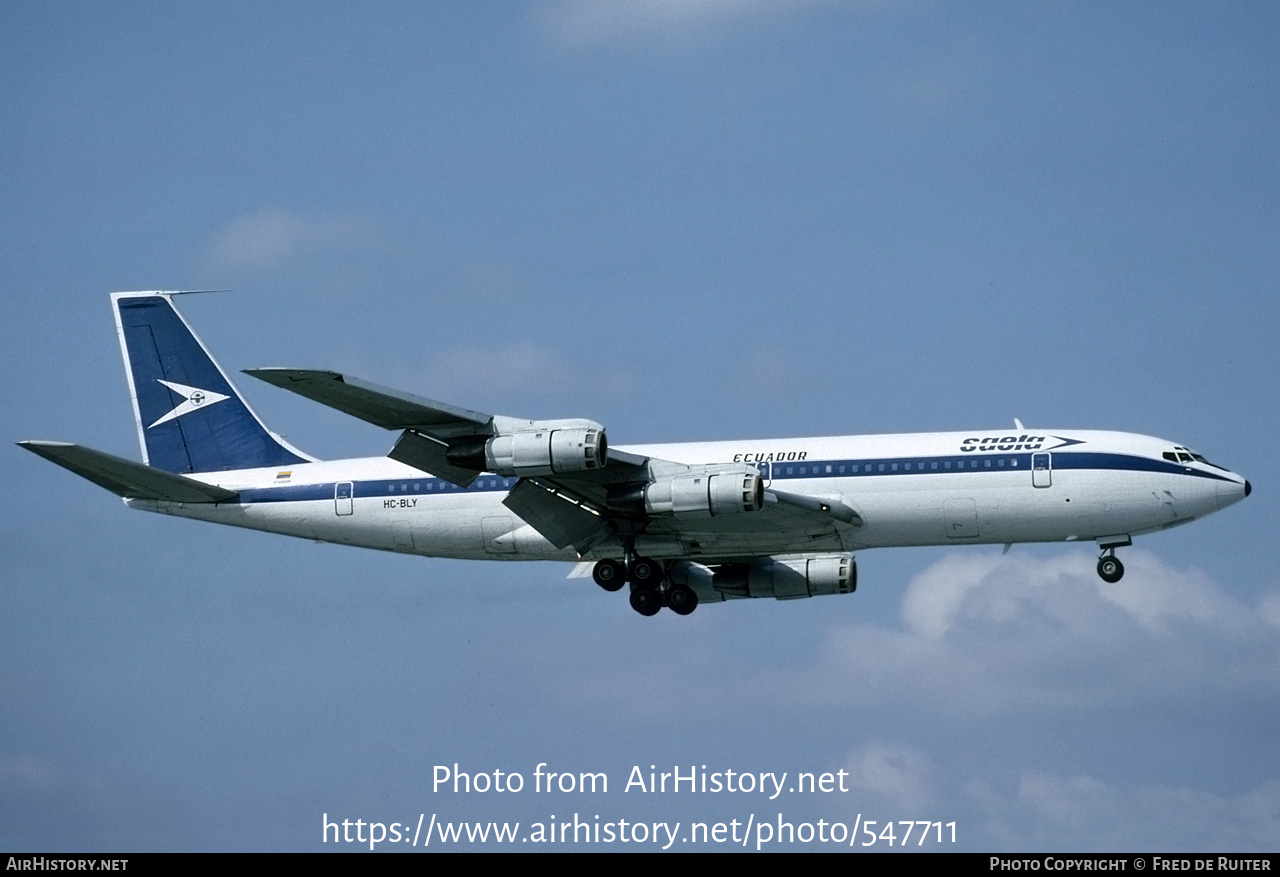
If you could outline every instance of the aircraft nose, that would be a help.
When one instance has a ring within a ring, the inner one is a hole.
[[[1220,510],[1250,495],[1252,489],[1250,483],[1246,478],[1239,481],[1220,482],[1217,491],[1217,505]]]

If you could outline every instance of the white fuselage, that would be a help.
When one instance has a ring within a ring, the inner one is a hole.
[[[682,463],[744,463],[758,466],[769,488],[841,502],[857,512],[863,526],[843,528],[825,539],[789,540],[767,531],[753,535],[741,517],[731,522],[708,518],[694,545],[671,537],[640,535],[636,547],[641,554],[666,558],[693,557],[710,562],[789,553],[848,551],[874,547],[1091,540],[1156,531],[1191,521],[1245,497],[1245,478],[1209,463],[1168,457],[1176,445],[1157,438],[1112,431],[992,431],[719,442],[628,447],[623,450]],[[484,474],[466,490],[385,457],[301,463],[286,469],[252,469],[200,474],[193,478],[240,492],[238,501],[213,505],[127,500],[132,507],[312,539],[421,555],[472,559],[581,560],[574,548],[557,549],[501,503],[516,479]],[[610,540],[588,554],[585,559],[621,556],[621,544]]]

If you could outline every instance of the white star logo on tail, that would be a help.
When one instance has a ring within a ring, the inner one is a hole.
[[[184,415],[199,408],[214,404],[230,398],[226,395],[159,379],[158,382],[184,397],[184,401],[149,426],[151,428]]]

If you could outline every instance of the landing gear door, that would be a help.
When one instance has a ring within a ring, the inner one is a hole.
[[[979,534],[979,527],[975,500],[970,499],[946,499],[944,503],[944,516],[945,534],[948,539],[962,539],[977,538]]]
[[[1051,486],[1052,481],[1051,454],[1047,453],[1032,454],[1032,472],[1033,486],[1037,488],[1046,488]]]
[[[353,482],[340,482],[335,485],[335,513],[339,516],[353,515]]]
[[[760,462],[755,464],[755,465],[759,472],[766,488],[771,485],[771,462]]]

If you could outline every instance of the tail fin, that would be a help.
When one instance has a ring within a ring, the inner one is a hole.
[[[249,407],[176,308],[170,292],[120,292],[111,297],[145,463],[172,473],[209,472],[248,468],[285,466],[313,460],[268,430]]]

